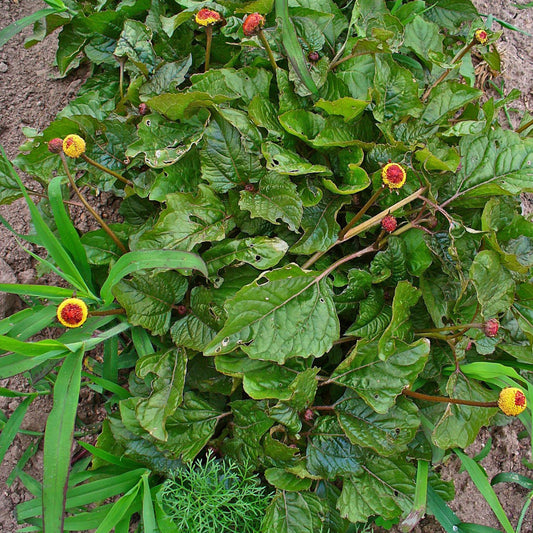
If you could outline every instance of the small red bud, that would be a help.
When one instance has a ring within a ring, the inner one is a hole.
[[[244,188],[245,191],[251,192],[255,192],[255,186],[253,184],[249,183],[247,183]]]
[[[183,316],[183,315],[187,314],[188,311],[186,306],[184,305],[179,305],[178,307],[177,305],[177,310],[178,314]]]
[[[395,217],[391,215],[387,215],[381,222],[381,225],[383,229],[389,233],[391,233],[396,230],[397,226],[397,221]]]
[[[488,39],[488,35],[486,31],[481,29],[478,29],[475,33],[475,39],[478,43],[482,44],[486,43]]]
[[[48,143],[48,150],[52,153],[61,153],[63,150],[63,139],[59,138],[52,138]]]
[[[429,229],[433,229],[437,227],[438,223],[438,221],[437,217],[433,216],[430,216],[427,221],[427,225]]]
[[[314,413],[312,409],[308,408],[309,409],[306,409],[303,416],[303,420],[307,422],[311,422],[314,418]]]
[[[309,61],[314,63],[318,61],[320,58],[320,56],[318,52],[316,51],[310,51],[308,55],[308,59]]]
[[[467,344],[465,351],[469,351],[472,347],[473,345],[472,341],[469,341]]]
[[[142,116],[146,115],[149,111],[148,107],[146,103],[140,103],[138,107],[138,111],[141,116]]]
[[[500,325],[498,320],[494,318],[490,319],[484,324],[483,328],[484,332],[487,337],[495,337],[497,336]]]

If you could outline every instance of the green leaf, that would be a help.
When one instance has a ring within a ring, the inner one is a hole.
[[[121,34],[114,52],[114,55],[118,57],[126,57],[146,76],[155,69],[156,61],[156,56],[151,44],[152,34],[152,30],[147,26],[138,21],[132,20],[126,20]]]
[[[438,25],[426,20],[421,16],[417,14],[411,22],[405,26],[404,42],[404,46],[410,49],[423,61],[429,65],[431,63],[428,56],[428,52],[438,52],[442,53],[443,47],[443,37],[440,33],[440,29]]]
[[[256,126],[264,128],[268,131],[267,139],[271,141],[281,141],[286,135],[286,134],[278,119],[278,112],[271,101],[260,96],[261,95],[256,95],[251,101],[248,107],[248,112],[249,118],[253,121]]]
[[[265,477],[268,482],[279,490],[294,492],[307,491],[310,487],[313,480],[306,478],[300,478],[294,474],[280,468],[268,468],[265,472]]]
[[[365,296],[371,287],[371,275],[364,270],[352,269],[348,273],[348,281],[347,285],[341,293],[334,296],[334,300],[339,314],[353,310]],[[382,301],[379,308],[382,309]]]
[[[403,240],[395,236],[391,236],[388,241],[388,246],[386,250],[378,253],[372,261],[370,271],[374,278],[374,282],[384,281],[390,277],[393,284],[395,284],[407,278],[407,269],[406,246]]]
[[[184,60],[180,61],[164,63],[157,69],[149,81],[141,86],[139,90],[139,96],[141,100],[145,100],[163,93],[170,92],[177,89],[185,80],[188,72],[192,64],[192,58],[190,53]]]
[[[359,100],[349,97],[344,97],[333,101],[328,101],[321,98],[314,106],[323,110],[330,115],[341,115],[346,123],[357,118],[360,116],[369,104],[369,102],[364,100]]]
[[[238,7],[235,11],[237,13],[252,13],[257,12],[265,15],[271,12],[273,8],[274,4],[274,0],[253,0],[246,3],[242,7]]]
[[[396,63],[390,55],[375,55],[376,68],[375,69],[373,97],[375,104],[373,111],[374,116],[378,122],[383,122],[390,119],[398,121],[404,117],[410,116],[416,118],[420,116],[423,106],[418,97],[418,92],[419,88],[417,82],[413,80],[413,75],[410,71]]]
[[[446,116],[456,111],[464,106],[468,103],[480,97],[484,93],[480,90],[454,81],[449,81],[440,84],[433,90],[421,118],[424,121],[429,124],[434,124]]]
[[[70,354],[66,357],[58,373],[54,388],[54,401],[52,410],[49,415],[47,421],[44,440],[43,479],[42,495],[43,507],[43,526],[50,531],[60,531],[64,520],[65,502],[65,496],[70,464],[72,443],[78,399],[80,388],[82,363],[84,351],[82,350]]]
[[[533,174],[531,163],[533,156],[533,138],[522,138],[517,134],[511,131],[497,129],[479,135],[462,137],[459,146],[460,153],[470,155],[463,160],[463,165],[452,183],[454,187],[457,197],[469,198],[478,196],[515,195],[521,192],[533,191],[531,181]]]
[[[228,353],[239,347],[252,358],[283,363],[288,357],[319,357],[328,351],[339,335],[339,325],[332,298],[332,294],[328,281],[315,273],[303,271],[299,266],[292,264],[279,269],[263,273],[252,283],[243,287],[235,296],[225,304],[229,319],[205,351],[205,355],[212,355]]]
[[[165,426],[168,416],[173,414],[183,399],[183,391],[187,366],[187,356],[183,349],[177,348],[162,353],[150,354],[139,359],[136,364],[136,374],[143,379],[151,378],[151,391],[149,397],[138,399],[135,410],[138,419],[142,427],[151,434],[154,438],[165,441],[168,436]]]
[[[249,211],[252,218],[261,218],[275,224],[280,224],[279,220],[286,223],[291,231],[297,232],[302,217],[303,207],[301,200],[297,192],[296,185],[292,183],[288,177],[271,172],[265,175],[261,180],[257,191],[241,191],[240,196],[239,207],[243,210]]]
[[[28,408],[37,396],[36,394],[31,394],[19,404],[9,418],[9,420],[2,426],[2,430],[0,434],[0,461],[3,462],[5,454],[15,439]],[[17,395],[21,395],[23,394],[4,390],[2,392],[2,396],[12,397]]]
[[[342,517],[349,519],[353,523],[366,522],[370,516],[377,515],[387,520],[394,519],[411,509],[414,492],[415,468],[401,456],[389,458],[367,453],[362,466],[352,477],[345,479],[337,505]]]
[[[166,270],[173,269],[179,269],[183,270],[192,269],[198,270],[207,276],[207,270],[204,263],[199,256],[188,252],[165,250],[157,250],[155,251],[142,251],[130,252],[122,256],[112,267],[101,289],[101,295],[106,305],[110,303],[113,299],[112,288],[124,277],[139,270],[155,268],[161,268]]]
[[[413,228],[403,234],[402,238],[405,244],[407,263],[407,269],[410,274],[417,277],[421,276],[431,265],[433,261],[433,256],[425,241],[423,230]]]
[[[292,21],[289,15],[288,4],[288,0],[275,0],[275,5],[276,17],[281,21],[281,32],[282,42],[287,54],[289,62],[302,82],[306,87],[310,94],[318,95],[318,90],[314,81],[309,72],[299,40]]]
[[[276,532],[277,533],[320,533],[322,530],[322,522],[324,510],[320,499],[314,494],[307,492],[290,492],[282,491],[277,493],[268,507],[262,525],[261,531],[264,533]]]
[[[331,170],[323,165],[315,165],[310,163],[296,153],[271,142],[263,143],[261,148],[263,156],[265,157],[267,169],[272,170],[282,175],[291,175],[295,176],[313,174],[324,174],[331,175]]]
[[[215,409],[198,395],[192,392],[187,392],[184,396],[184,400],[182,406],[177,408],[175,412],[167,418],[166,429],[168,433],[168,437],[166,443],[166,448],[171,452],[173,456],[181,456],[184,462],[192,461],[207,443],[212,436],[218,421],[218,416],[222,413]]]
[[[390,323],[380,338],[378,345],[380,358],[385,360],[396,351],[396,347],[395,340],[409,340],[411,327],[409,320],[411,308],[416,305],[420,297],[420,290],[414,287],[408,281],[402,281],[396,286],[392,306],[392,317]]]
[[[325,251],[336,242],[341,228],[336,219],[339,210],[350,201],[344,197],[332,196],[324,197],[315,205],[304,208],[301,224],[304,234],[291,248],[291,253],[302,254],[311,254],[317,251]]]
[[[392,316],[392,310],[389,306],[385,306],[384,300],[383,291],[371,287],[367,298],[361,301],[360,306],[359,314],[356,321],[348,329],[345,334],[369,339],[373,339],[379,336],[389,326]]]
[[[435,422],[432,438],[433,443],[443,449],[457,447],[466,448],[475,440],[482,426],[488,425],[498,408],[486,408],[461,405],[447,404],[443,413],[439,420]],[[449,397],[486,402],[495,400],[497,395],[494,391],[488,390],[475,381],[466,379],[462,374],[455,373],[450,376],[446,387],[446,391]]]
[[[483,316],[487,318],[491,318],[502,312],[507,311],[514,302],[515,283],[510,272],[501,264],[498,254],[495,252],[487,250],[483,250],[475,257],[470,270],[470,275],[475,287]]]
[[[411,385],[424,367],[430,352],[430,342],[426,339],[420,339],[411,344],[400,341],[396,342],[396,352],[385,361],[379,359],[378,341],[359,340],[354,351],[335,369],[330,379],[334,382],[344,385],[352,389],[370,406],[378,413],[385,414],[394,405],[396,398],[406,386]]]
[[[370,184],[370,179],[366,171],[357,165],[353,164],[348,164],[348,172],[344,179],[346,180],[341,183],[337,184],[332,180],[323,178],[322,182],[325,188],[336,194],[345,195],[353,195],[367,188]]]
[[[418,416],[418,410],[414,404],[405,398],[398,398],[397,402],[386,414],[377,414],[362,400],[356,396],[351,391],[347,391],[335,404],[335,410],[340,424],[351,443],[366,448],[371,448],[380,455],[391,456],[407,450],[407,444],[413,440],[420,424]]]
[[[364,55],[358,55],[340,64],[336,71],[336,78],[347,84],[351,97],[360,100],[365,100],[369,98],[369,90],[373,88],[375,72],[375,60],[372,54],[382,51],[383,47],[383,43],[371,42],[374,46],[374,51],[363,51]],[[361,39],[356,43],[363,43],[367,40]],[[354,48],[352,52],[356,53],[358,49]]]
[[[231,99],[223,95],[212,96],[206,92],[194,91],[189,92],[175,93],[166,93],[155,96],[149,99],[146,103],[149,108],[167,117],[171,120],[175,120],[193,117],[201,108],[213,108],[217,104],[223,103]]]
[[[144,275],[134,275],[130,281],[119,281],[113,288],[112,292],[116,299],[125,310],[129,322],[133,325],[137,325],[149,330],[154,335],[162,335],[167,332],[170,326],[171,311],[175,304],[181,301],[187,290],[188,286],[187,279],[174,271],[154,273],[150,276]]]
[[[13,167],[7,158],[3,156],[3,148],[2,151],[2,157],[0,157],[0,205],[10,204],[14,201],[22,196],[22,193],[19,184],[14,175]]]
[[[232,218],[226,214],[227,207],[217,195],[205,184],[200,184],[196,193],[174,193],[167,196],[167,208],[162,212],[153,228],[141,234],[132,244],[132,248],[148,250],[152,248],[153,252],[144,252],[150,254],[167,249],[192,250],[198,243],[222,240],[234,225]],[[197,257],[192,254],[182,253],[186,256]]]
[[[195,145],[199,143],[203,136],[208,115],[201,112],[190,119],[177,122],[170,122],[161,115],[154,113],[144,117],[138,128],[139,139],[127,147],[126,156],[133,158],[140,153],[144,154],[144,160],[151,168],[161,168],[172,165],[181,159]]]
[[[251,181],[256,182],[266,173],[260,163],[258,154],[247,150],[244,140],[238,129],[225,120],[213,120],[204,133],[204,144],[200,151],[202,170],[202,178],[209,182],[216,192],[225,192],[237,186],[243,186]]]
[[[439,25],[454,30],[459,27],[461,23],[471,21],[478,17],[478,11],[470,0],[436,0],[426,14],[426,16]]]
[[[260,270],[265,270],[273,267],[281,260],[288,250],[288,243],[277,237],[272,238],[266,237],[252,237],[245,239],[229,239],[219,244],[213,246],[203,254],[203,259],[207,265],[208,271],[210,276],[216,275],[220,269],[235,262],[244,262],[249,264]]]

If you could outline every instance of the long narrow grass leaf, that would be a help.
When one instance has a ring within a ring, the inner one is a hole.
[[[60,287],[40,285],[24,284],[0,284],[0,291],[14,294],[51,299],[51,298],[62,299],[72,297],[73,293],[72,289]]]
[[[114,382],[94,375],[83,371],[82,376],[91,380],[95,384],[101,386],[105,390],[117,395],[119,399],[126,399],[132,396],[130,392]]]
[[[18,340],[26,340],[30,337],[40,332],[44,328],[50,326],[55,319],[56,315],[56,306],[44,306],[40,308],[38,307],[32,308],[32,314],[14,326],[9,332],[9,336]]]
[[[72,222],[63,202],[61,187],[62,178],[59,176],[52,179],[48,186],[48,195],[50,204],[61,242],[72,258],[75,262],[80,273],[91,289],[92,291],[92,273],[87,258],[86,252],[77,231]]]
[[[144,251],[130,252],[120,257],[111,269],[108,276],[101,289],[101,295],[105,305],[112,302],[113,296],[111,291],[114,285],[127,275],[138,270],[155,268],[197,270],[201,272],[207,277],[207,268],[203,260],[197,255],[189,252],[169,250],[158,250],[154,251]]]
[[[11,338],[4,335],[0,335],[0,349],[20,354],[29,357],[42,355],[52,350],[63,350],[68,347],[56,340],[49,339],[33,342],[26,342]]]
[[[31,216],[33,224],[43,246],[44,246],[59,268],[73,281],[76,288],[90,294],[92,294],[79,271],[64,248],[46,224],[39,211],[28,194],[19,176],[11,164],[9,164],[8,169],[12,177],[18,184],[27,203]],[[0,146],[0,155],[4,161],[8,161],[2,148]]]
[[[134,327],[131,332],[132,336],[132,340],[136,351],[139,358],[149,354],[155,353],[154,349],[149,336],[146,330],[139,327]]]
[[[454,451],[459,458],[469,474],[472,480],[493,511],[506,533],[514,533],[514,530],[493,489],[480,465],[459,449],[454,449]]]
[[[104,504],[93,510],[88,512],[79,512],[72,516],[65,518],[64,527],[64,531],[74,531],[76,532],[95,529],[99,526],[114,504],[110,503],[108,504]]]
[[[69,343],[65,344],[68,348],[74,351],[78,349],[83,346],[88,350],[89,350],[108,339],[125,331],[131,327],[130,323],[123,322],[85,341],[81,341]],[[107,319],[114,319],[114,317],[104,317]]]
[[[491,485],[493,485],[504,482],[511,483],[515,483],[529,490],[533,490],[533,479],[523,475],[517,473],[511,472],[504,472],[498,474],[491,479]]]
[[[30,475],[23,471],[19,477],[24,486],[29,492],[35,496],[40,496],[42,491],[42,487],[41,483]]]
[[[142,468],[142,465],[132,460],[125,457],[118,457],[102,449],[96,447],[86,442],[80,441],[79,444],[88,451],[94,456],[107,462],[114,465],[122,467],[131,469],[135,469]]]
[[[16,35],[29,25],[33,24],[42,18],[54,13],[58,12],[58,10],[54,8],[44,8],[18,20],[4,28],[0,32],[0,48]]]
[[[148,478],[149,474],[145,473],[142,477],[143,485],[143,494],[142,515],[143,525],[145,531],[149,531],[155,533],[159,533],[159,529],[156,521],[151,492],[150,486]]]
[[[65,496],[70,464],[71,451],[76,413],[80,388],[82,363],[84,351],[80,350],[66,357],[58,373],[54,389],[54,403],[46,424],[44,444],[43,475],[43,521],[44,531],[49,533],[62,531],[65,505]]]
[[[0,433],[0,463],[2,462],[5,454],[11,445],[16,436],[25,415],[29,406],[37,396],[37,394],[32,394],[23,400],[14,411]]]
[[[107,380],[112,382],[117,383],[118,377],[118,338],[114,336],[104,342],[103,364],[102,377]]]
[[[29,370],[53,358],[59,357],[63,357],[69,353],[69,351],[65,349],[57,349],[59,350],[48,351],[41,355],[32,357],[26,357],[17,353],[7,355],[0,357],[0,379],[11,377]]]
[[[297,34],[289,15],[288,4],[288,0],[276,0],[275,4],[276,16],[281,21],[281,32],[283,45],[286,51],[289,60],[295,71],[309,91],[314,95],[318,95],[318,90],[314,81],[311,76],[306,64],[303,51],[299,42]]]
[[[15,466],[10,473],[6,481],[6,486],[10,487],[16,478],[21,476],[19,475],[23,470],[29,459],[34,456],[38,449],[40,443],[40,439],[38,439],[30,443],[30,444],[23,453]]]
[[[141,480],[114,504],[110,511],[97,529],[95,533],[108,533],[120,522],[124,519],[139,492],[141,484]]]
[[[460,520],[448,506],[444,500],[439,496],[431,486],[428,486],[427,499],[428,509],[435,517],[447,533],[458,533],[458,524],[460,524]]]
[[[501,533],[501,530],[493,528],[489,526],[471,523],[462,523],[460,526],[460,531],[464,533]]]

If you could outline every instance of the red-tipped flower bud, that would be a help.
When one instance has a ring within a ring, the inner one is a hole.
[[[255,192],[255,188],[254,184],[250,183],[248,183],[244,186],[244,190],[248,192]]]
[[[224,17],[216,11],[205,8],[203,8],[196,14],[195,19],[196,23],[202,26],[208,26],[217,24],[225,22]]]
[[[488,35],[486,31],[482,29],[478,29],[475,33],[475,40],[480,44],[484,44],[486,43],[488,39]]]
[[[496,337],[500,326],[499,322],[497,319],[493,318],[494,319],[490,319],[484,324],[483,328],[484,332],[487,337]]]
[[[63,150],[65,154],[69,157],[73,158],[77,158],[81,156],[85,152],[86,146],[84,139],[79,136],[75,134],[67,135],[63,141]]]
[[[406,179],[406,173],[403,167],[396,163],[389,163],[383,167],[382,171],[382,175],[383,183],[391,189],[398,189],[402,187],[405,183]]]
[[[396,230],[397,226],[397,220],[394,216],[390,215],[386,215],[381,222],[381,224],[382,228],[389,233],[391,233]]]
[[[140,103],[138,107],[138,111],[141,116],[142,116],[146,115],[149,111],[148,107],[146,103]]]
[[[314,413],[312,409],[308,408],[309,409],[306,409],[303,416],[303,420],[309,423],[314,419]]]
[[[177,309],[178,314],[183,316],[183,315],[187,314],[187,307],[184,305],[179,305],[178,304]]]
[[[48,143],[48,148],[49,152],[54,153],[60,153],[63,149],[63,139],[59,138],[52,138]]]
[[[84,301],[78,298],[68,298],[59,305],[57,309],[57,317],[60,323],[69,328],[76,328],[82,325],[86,321],[88,314],[88,308]]]
[[[515,387],[508,387],[501,390],[498,401],[498,406],[507,416],[517,416],[525,410],[527,406],[527,401],[523,392],[519,389]]]
[[[310,51],[308,55],[308,59],[309,61],[314,63],[318,61],[320,58],[320,56],[318,52],[316,51]]]
[[[264,26],[265,20],[264,16],[258,13],[253,13],[248,15],[244,21],[242,26],[244,35],[248,37],[251,37],[258,34]]]

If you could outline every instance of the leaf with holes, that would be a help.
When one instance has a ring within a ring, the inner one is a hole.
[[[315,272],[306,272],[294,264],[262,274],[254,282],[245,286],[231,299],[226,304],[228,319],[225,325],[205,351],[206,356],[228,353],[239,347],[252,358],[281,363],[292,357],[319,357],[329,350],[339,335],[339,324],[333,302],[331,289],[328,280]]]

